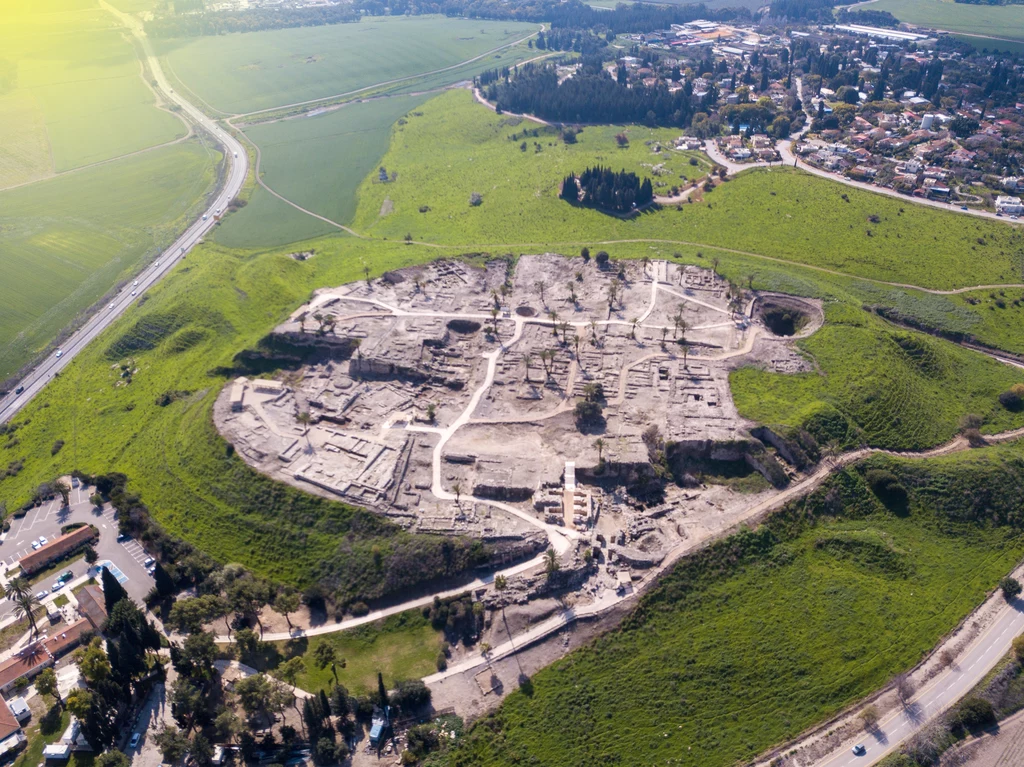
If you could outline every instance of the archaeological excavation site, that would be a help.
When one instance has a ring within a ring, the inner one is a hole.
[[[611,262],[603,252],[593,259],[545,254],[476,262],[447,260],[387,273],[380,278],[321,290],[262,342],[236,359],[245,374],[226,387],[215,405],[216,426],[244,460],[262,472],[307,491],[370,509],[415,532],[475,537],[493,544],[509,543],[523,557],[552,548],[568,571],[585,558],[600,563],[590,588],[628,589],[632,578],[660,564],[673,549],[696,544],[742,520],[758,494],[771,497],[812,465],[800,442],[739,417],[730,392],[729,371],[747,364],[790,373],[813,370],[792,341],[818,330],[824,317],[817,302],[780,295],[753,294],[725,281],[709,269],[663,261]]]

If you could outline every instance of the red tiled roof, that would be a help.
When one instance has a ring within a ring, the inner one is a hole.
[[[88,619],[94,629],[100,630],[107,617],[104,597],[101,589],[94,585],[88,585],[77,594],[78,612]]]
[[[29,677],[36,673],[51,662],[52,658],[42,644],[37,644],[32,648],[24,652],[23,655],[10,658],[0,664],[0,690],[8,687],[21,676]]]
[[[83,633],[92,630],[92,625],[85,617],[59,630],[44,641],[45,648],[55,659],[78,644]]]
[[[0,699],[0,741],[4,740],[21,729],[21,726],[7,704]]]
[[[44,545],[22,558],[19,563],[23,574],[29,574],[60,558],[95,537],[95,530],[89,525],[85,525]]]

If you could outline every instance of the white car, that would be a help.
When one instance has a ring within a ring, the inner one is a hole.
[[[40,544],[40,545],[44,545],[48,543],[48,539],[44,536],[40,536],[38,540]]]
[[[155,561],[152,557],[148,557],[143,563],[144,567],[148,568],[154,565]]]
[[[31,543],[32,549],[35,550],[39,549],[41,544],[38,541],[34,540]]]
[[[115,305],[114,303],[110,303],[108,308],[113,309]]]
[[[60,358],[61,357],[63,353],[62,350],[57,350],[55,356],[56,358]]]
[[[51,593],[55,593],[65,586],[63,582],[58,581],[54,582],[51,588]]]
[[[136,280],[133,282],[133,286],[138,286],[138,280]]]
[[[134,289],[131,293],[131,296],[135,296],[137,295],[137,291],[135,290]]]
[[[207,214],[203,214],[202,219],[203,221],[207,220],[208,216]]]
[[[41,600],[45,598],[49,595],[47,591],[43,590],[36,595],[37,600]]]
[[[238,153],[236,152],[234,152],[234,157],[236,158],[238,157]]]

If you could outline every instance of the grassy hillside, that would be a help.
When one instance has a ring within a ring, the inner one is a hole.
[[[744,367],[730,374],[730,383],[739,413],[758,422],[805,427],[823,443],[833,439],[850,448],[862,443],[890,448],[919,450],[951,439],[958,431],[961,414],[976,413],[984,419],[983,431],[998,432],[1024,425],[1024,416],[1001,407],[997,396],[1024,379],[1024,372],[925,334],[898,329],[856,307],[832,305],[826,313],[826,326],[797,345],[816,362],[817,372],[794,375],[774,373],[755,367]]]
[[[4,243],[0,258],[4,279],[0,281],[0,380],[6,378],[46,345],[80,312],[85,310],[177,235],[214,183],[218,154],[196,142],[187,142],[0,193],[0,227]]]
[[[508,137],[536,125],[497,115],[474,103],[469,92],[453,91],[428,102],[404,125],[396,126],[392,143],[381,164],[400,173],[396,183],[385,186],[363,181],[354,228],[382,237],[399,238],[410,232],[417,240],[481,247],[535,247],[651,237],[703,246],[719,246],[841,271],[848,274],[936,288],[1021,281],[1021,234],[1001,222],[979,221],[846,187],[789,169],[749,171],[706,196],[706,203],[671,208],[626,222],[591,210],[575,209],[556,198],[563,176],[596,163],[652,174],[650,167],[665,160],[666,152],[656,153],[645,142],[672,140],[679,132],[629,127],[630,148],[619,150],[613,137],[621,128],[586,128],[572,146],[551,135],[526,138],[527,147]],[[656,180],[677,184],[679,174],[695,174],[684,158],[670,161],[669,173]],[[394,202],[394,211],[382,219],[378,215],[385,195]],[[484,203],[475,209],[467,205],[471,192],[482,193]]]
[[[157,109],[154,96],[142,79],[139,61],[112,16],[91,1],[54,7],[37,5],[5,12],[0,27],[0,58],[16,65],[16,78],[10,91],[0,94],[0,114],[14,117],[0,121],[0,188],[141,150],[185,135],[185,126],[173,114]]]
[[[455,766],[603,764],[716,766],[741,763],[883,685],[894,674],[915,664],[939,638],[975,607],[1024,552],[1016,501],[1024,470],[1020,446],[917,464],[878,458],[842,473],[811,497],[788,507],[755,532],[746,531],[680,563],[618,629],[533,676],[531,690],[513,693],[496,714],[479,722],[445,763]],[[889,512],[862,479],[867,468],[887,468],[898,475],[911,493],[910,511]],[[987,512],[979,518],[974,500],[985,497]]]
[[[212,108],[228,113],[244,113],[343,93],[382,82],[447,67],[524,37],[537,30],[539,25],[422,16],[418,17],[368,18],[358,23],[268,31],[160,42],[159,52],[164,55],[174,75]]]

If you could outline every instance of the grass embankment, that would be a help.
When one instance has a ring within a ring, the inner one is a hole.
[[[755,531],[744,531],[679,563],[641,603],[620,628],[535,675],[530,690],[513,693],[496,714],[478,723],[449,763],[456,766],[530,764],[728,765],[748,760],[881,686],[894,674],[916,664],[940,638],[974,608],[1024,553],[1018,498],[1024,475],[1024,449],[1015,445],[918,463],[879,457],[840,473],[812,495],[788,506]],[[909,508],[887,508],[869,489],[863,475],[870,468],[891,470],[909,491]]]
[[[7,377],[48,344],[76,316],[104,296],[119,281],[127,278],[182,230],[187,220],[197,215],[200,205],[213,184],[220,155],[196,141],[191,141],[0,193],[0,227],[4,241],[2,264],[4,279],[0,281],[0,380]]]
[[[212,108],[228,113],[246,113],[343,93],[379,83],[451,66],[527,36],[540,28],[538,24],[418,16],[365,18],[358,23],[253,32],[246,34],[157,41],[159,54],[165,56],[176,76]]]
[[[314,660],[317,647],[324,643],[333,647],[339,660],[336,680],[354,694],[364,694],[377,690],[377,671],[381,672],[389,685],[399,680],[420,678],[435,671],[435,663],[444,638],[417,609],[395,615],[383,620],[348,631],[273,643],[261,664],[262,669],[272,673],[281,662],[296,657],[303,657],[305,670],[297,679],[297,687],[309,691],[330,690],[336,682],[332,667],[319,668]],[[340,659],[345,659],[343,668]]]
[[[928,335],[899,329],[856,306],[833,304],[827,307],[825,327],[797,344],[816,362],[817,371],[794,375],[778,374],[756,367],[743,367],[730,374],[730,385],[740,414],[759,422],[806,428],[822,444],[834,440],[848,449],[862,443],[893,449],[921,450],[951,439],[957,433],[961,416],[966,413],[981,415],[985,433],[999,432],[1024,425],[1024,415],[1006,410],[998,401],[998,395],[1024,380],[1024,372]]]
[[[162,282],[84,353],[13,421],[17,428],[0,449],[0,463],[24,459],[23,471],[0,481],[0,496],[12,509],[23,504],[38,483],[78,467],[88,472],[123,471],[162,525],[222,561],[243,563],[260,575],[301,585],[320,579],[338,588],[340,598],[370,598],[405,588],[423,578],[458,572],[468,564],[469,553],[459,547],[445,554],[439,538],[409,535],[376,516],[278,484],[248,468],[216,433],[209,412],[225,378],[213,371],[228,365],[240,350],[253,346],[286,314],[307,299],[312,288],[360,279],[363,258],[381,270],[427,258],[423,249],[397,244],[366,244],[338,239],[317,243],[317,257],[301,264],[281,252],[247,253],[207,246],[192,252],[171,278]],[[167,391],[193,393],[162,408],[156,401]],[[50,454],[55,432],[67,443],[56,456]],[[137,370],[128,385],[118,362]]]
[[[399,239],[408,233],[425,242],[514,249],[631,238],[664,239],[735,249],[844,272],[851,275],[940,289],[1021,281],[1020,233],[1002,222],[976,221],[898,199],[860,191],[790,169],[752,170],[707,195],[704,203],[686,204],[624,221],[590,210],[575,209],[556,198],[564,175],[597,163],[652,175],[648,167],[666,159],[644,145],[652,137],[668,141],[680,132],[629,127],[630,148],[618,149],[614,137],[621,127],[586,127],[575,144],[566,145],[553,136],[526,139],[526,152],[510,135],[535,125],[495,114],[474,103],[469,93],[454,90],[428,102],[404,125],[395,126],[391,147],[380,163],[400,174],[395,184],[379,185],[364,179],[354,229],[376,236]],[[378,215],[385,196],[395,203],[392,214]],[[472,191],[484,196],[479,208],[468,205]],[[656,179],[678,184],[678,173]]]
[[[92,0],[69,3],[6,3],[0,31],[0,58],[14,65],[16,72],[6,93],[0,85],[0,114],[11,119],[0,119],[0,188],[41,178],[62,171],[124,155],[181,137],[187,130],[177,117],[156,107],[154,96],[140,76],[140,66],[130,43],[112,23],[112,17]]]

